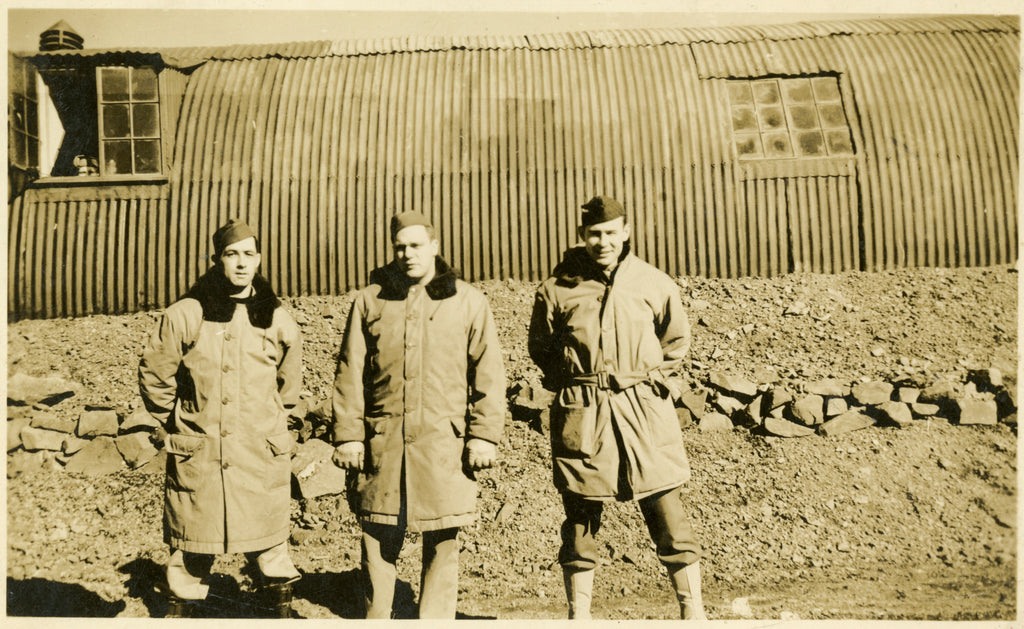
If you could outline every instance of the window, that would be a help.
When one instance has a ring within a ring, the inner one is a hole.
[[[156,74],[152,67],[97,67],[97,88],[99,116],[99,153],[100,171],[102,175],[159,173],[161,169],[161,150],[158,91]]]
[[[799,78],[770,78],[751,80],[728,80],[727,85],[734,143],[737,157],[742,160],[842,156],[854,155],[850,131],[840,95],[837,76],[820,76]]]
[[[15,63],[11,61],[8,75],[10,96],[9,105],[9,161],[12,166],[23,171],[38,172],[39,146],[38,97],[36,86],[36,75],[31,65],[27,63]]]

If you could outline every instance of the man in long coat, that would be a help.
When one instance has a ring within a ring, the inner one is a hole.
[[[571,248],[537,292],[528,340],[530,354],[543,373],[545,387],[557,393],[550,412],[554,483],[562,496],[566,517],[561,529],[562,543],[558,558],[563,568],[570,618],[589,618],[594,571],[600,557],[595,537],[600,525],[603,501],[637,499],[659,558],[666,567],[678,597],[683,618],[703,618],[698,561],[701,550],[682,508],[680,487],[691,477],[682,435],[664,377],[678,369],[690,343],[689,325],[675,283],[666,275],[633,255],[628,244],[630,229],[623,206],[611,197],[597,196],[584,205],[578,234],[584,246]]]
[[[457,530],[475,520],[476,485],[474,471],[493,466],[504,423],[505,380],[500,348],[490,307],[483,294],[461,280],[439,255],[434,229],[423,215],[410,212],[397,215],[390,225],[395,260],[371,273],[369,285],[358,293],[350,310],[338,364],[333,398],[335,461],[342,468],[359,471],[353,497],[362,526],[362,566],[367,619],[391,617],[397,562],[406,529],[423,533],[423,557],[419,609],[420,618],[455,618],[457,598],[458,566]]]
[[[213,234],[214,264],[182,298],[167,308],[143,353],[139,368],[140,391],[146,408],[161,425],[168,455],[165,482],[164,537],[172,549],[166,572],[170,600],[167,616],[186,616],[194,612],[196,602],[207,598],[209,573],[216,553],[244,553],[257,568],[268,614],[289,616],[293,582],[300,577],[288,554],[290,515],[290,458],[295,444],[287,428],[287,412],[298,400],[302,377],[301,341],[298,327],[258,271],[261,258],[255,232],[246,224],[232,219]]]

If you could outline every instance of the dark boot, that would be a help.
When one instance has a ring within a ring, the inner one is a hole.
[[[261,598],[263,617],[270,618],[293,618],[292,604],[293,598],[293,587],[292,583],[271,583],[261,587]]]
[[[198,601],[183,599],[176,596],[170,595],[167,601],[167,607],[164,616],[166,618],[191,618],[195,617],[195,609]]]

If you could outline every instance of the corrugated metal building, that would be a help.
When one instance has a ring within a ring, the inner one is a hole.
[[[81,50],[13,55],[10,67],[39,71],[66,129],[58,165],[79,145],[103,154],[93,176],[54,172],[39,179],[12,164],[8,254],[9,318],[112,313],[166,306],[208,267],[209,236],[228,216],[241,216],[257,226],[264,246],[264,271],[283,295],[336,294],[364,284],[369,270],[388,259],[387,218],[410,208],[431,214],[440,231],[443,252],[470,280],[511,277],[539,280],[573,242],[576,208],[594,193],[610,194],[625,202],[634,223],[634,246],[640,255],[671,274],[727,277],[921,266],[968,266],[1013,262],[1017,257],[1019,19],[984,16],[838,22],[690,30],[632,30],[515,37],[420,38],[162,50]],[[63,104],[79,81],[94,89],[82,126],[95,134],[77,145],[68,141],[68,109],[82,108],[82,98]],[[159,95],[154,103],[143,69],[156,72]],[[153,159],[152,116],[159,116],[159,157]],[[126,79],[110,68],[132,68]]]

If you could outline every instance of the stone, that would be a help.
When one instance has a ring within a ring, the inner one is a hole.
[[[938,404],[941,406],[943,402],[955,399],[956,393],[954,385],[949,380],[938,380],[921,392],[918,399],[921,402]]]
[[[147,474],[164,474],[166,467],[166,461],[168,456],[166,450],[160,449],[155,457],[145,464],[139,467],[137,471]]]
[[[299,445],[292,459],[292,472],[297,479],[301,497],[305,499],[311,499],[322,495],[344,493],[345,489],[346,472],[333,463],[332,456],[335,448],[321,439],[311,439]]]
[[[740,376],[721,371],[711,371],[709,379],[710,383],[717,388],[723,391],[748,400],[757,395],[757,388],[755,384]]]
[[[43,411],[33,414],[31,421],[31,426],[48,430],[64,433],[70,433],[74,432],[76,424],[74,420],[59,417],[54,413],[47,411]]]
[[[76,433],[78,437],[112,436],[116,435],[118,431],[118,418],[115,410],[109,409],[103,409],[101,410],[86,410],[79,418]]]
[[[821,395],[812,394],[799,399],[790,407],[790,411],[794,419],[806,426],[812,426],[822,424],[824,420],[824,400]]]
[[[126,417],[119,430],[123,433],[138,429],[154,429],[160,426],[159,422],[143,407],[139,407],[132,414]]]
[[[874,419],[867,415],[859,411],[851,410],[825,422],[818,427],[818,432],[825,436],[834,436],[871,426],[875,424]]]
[[[760,383],[765,383],[772,384],[779,381],[780,377],[776,369],[769,366],[760,366],[754,369],[753,378]]]
[[[723,395],[718,395],[715,401],[715,405],[723,414],[731,416],[734,413],[742,409],[744,406],[743,402],[735,398]]]
[[[41,402],[48,406],[52,406],[75,394],[78,388],[76,384],[57,377],[34,377],[20,372],[7,378],[7,394],[8,404],[14,403],[30,406]]]
[[[789,421],[785,419],[769,416],[764,419],[764,427],[767,432],[773,435],[781,437],[801,437],[813,435],[815,431],[811,428]]]
[[[911,404],[911,409],[914,415],[924,417],[929,417],[938,414],[940,409],[939,405],[920,402]]]
[[[676,409],[677,418],[679,422],[680,427],[685,429],[686,428],[693,424],[694,420],[691,411],[687,408],[681,407]]]
[[[7,466],[7,478],[10,479],[26,474],[41,470],[45,461],[44,453],[40,451],[34,452],[18,451],[8,455]]]
[[[777,406],[779,407],[772,408],[769,412],[769,416],[779,419],[784,418],[788,409],[788,406]]]
[[[73,435],[65,435],[65,436],[62,446],[62,452],[66,455],[73,455],[82,449],[85,445],[89,443],[89,440],[76,437]]]
[[[819,395],[823,397],[844,397],[849,394],[850,388],[839,381],[835,379],[828,378],[807,384],[804,389],[806,393],[810,394]]]
[[[898,387],[897,394],[898,401],[907,404],[912,404],[917,402],[921,393],[920,389],[913,387]]]
[[[23,428],[20,435],[23,448],[28,451],[37,451],[41,450],[52,451],[60,451],[65,437],[65,433],[29,426]]]
[[[763,408],[765,394],[757,396],[739,412],[739,417],[740,421],[743,425],[752,427],[760,425],[763,421]]]
[[[893,390],[893,385],[886,382],[878,381],[870,381],[854,385],[851,389],[851,394],[859,405],[867,406],[880,404],[890,400]]]
[[[783,315],[796,316],[807,315],[810,311],[809,305],[801,301],[797,301],[792,303],[784,310]]]
[[[541,387],[532,387],[523,382],[518,384],[519,390],[512,399],[510,407],[513,420],[526,422],[535,430],[543,434],[549,434],[550,426],[550,413],[549,408],[555,394]]]
[[[900,427],[904,427],[912,423],[913,419],[910,408],[906,403],[895,401],[888,401],[877,406],[877,410],[879,414],[879,418],[889,423]]]
[[[998,423],[998,411],[996,402],[993,400],[980,400],[962,399],[958,401],[959,421],[960,425],[994,425]]]
[[[734,427],[729,417],[717,412],[711,412],[704,415],[700,420],[699,427],[702,432],[721,431],[731,431]]]
[[[147,463],[157,455],[157,450],[150,441],[148,433],[142,432],[135,432],[133,433],[123,434],[115,439],[115,444],[125,463],[130,469],[135,469]]]
[[[769,400],[767,406],[770,409],[775,409],[793,401],[795,396],[789,391],[782,388],[773,388],[769,394]]]
[[[30,420],[28,417],[19,417],[19,418],[7,420],[7,451],[10,452],[21,446],[22,442],[20,434],[23,429],[29,426]]]
[[[703,389],[697,390],[682,390],[679,400],[682,405],[691,412],[694,418],[699,419],[705,414],[705,406],[707,398],[707,390]]]
[[[968,379],[983,390],[990,390],[998,388],[1003,385],[1003,378],[1001,370],[995,367],[991,367],[987,369],[974,370],[968,371]]]
[[[845,412],[850,409],[844,397],[828,397],[825,402],[825,417],[835,417]]]
[[[117,448],[112,437],[106,436],[100,436],[90,441],[68,461],[65,470],[69,472],[83,473],[89,475],[106,475],[124,468],[122,457]]]

